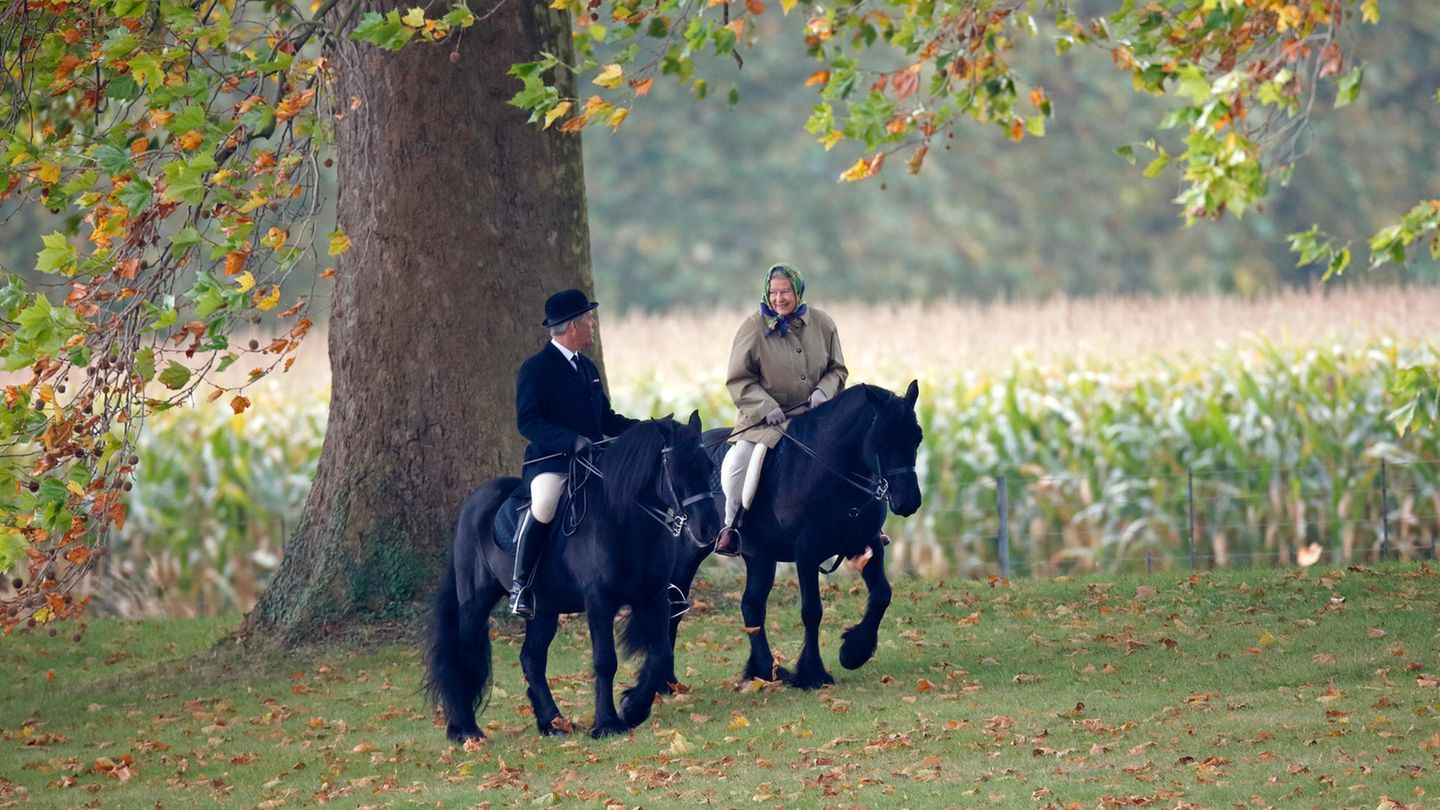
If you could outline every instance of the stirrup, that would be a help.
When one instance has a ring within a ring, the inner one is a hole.
[[[528,587],[524,587],[511,594],[509,602],[509,614],[525,619],[533,619],[535,615],[535,602],[534,595]]]
[[[686,597],[685,593],[676,585],[672,583],[668,587],[667,596],[671,612],[670,617],[672,619],[678,618],[689,612],[692,608],[692,605]]]
[[[715,540],[714,553],[721,556],[732,557],[738,556],[740,552],[742,537],[739,530],[733,526],[725,526]],[[725,536],[728,531],[733,539],[733,548],[725,550],[721,549],[721,538]]]

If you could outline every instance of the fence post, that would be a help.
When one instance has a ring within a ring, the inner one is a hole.
[[[1388,556],[1388,503],[1387,468],[1385,460],[1382,456],[1380,470],[1380,481],[1382,501],[1380,513],[1382,542],[1381,547],[1381,560],[1384,561]]]
[[[1187,465],[1187,502],[1189,557],[1190,568],[1193,573],[1196,565],[1195,538],[1195,523],[1193,481],[1193,469]]]
[[[998,547],[998,554],[1002,578],[1010,579],[1010,571],[1008,526],[1007,479],[1002,473],[997,479],[997,498],[999,525],[997,541]]]

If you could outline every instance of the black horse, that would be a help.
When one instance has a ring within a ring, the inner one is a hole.
[[[919,387],[913,380],[903,398],[871,384],[848,388],[832,401],[791,419],[786,436],[767,455],[754,501],[741,520],[741,550],[747,574],[741,609],[751,649],[742,677],[779,680],[800,688],[815,688],[835,682],[819,656],[818,629],[823,613],[818,581],[821,565],[830,560],[857,557],[869,549],[871,556],[860,572],[868,590],[867,609],[861,621],[844,632],[839,661],[846,669],[856,669],[868,661],[876,649],[878,628],[893,594],[885,572],[884,547],[877,537],[885,519],[886,507],[903,518],[917,511],[922,500],[914,465],[923,434],[914,413]],[[766,605],[779,561],[794,562],[800,585],[804,643],[793,673],[775,663],[765,632]],[[687,594],[698,568],[713,547],[683,551],[671,579]],[[717,429],[705,433],[706,445],[722,456],[729,430]],[[671,620],[672,645],[680,621]]]
[[[595,682],[595,715],[591,735],[596,738],[627,731],[648,719],[654,697],[673,676],[673,649],[668,634],[670,577],[680,543],[693,546],[715,536],[720,524],[710,484],[714,464],[702,448],[699,416],[693,413],[687,425],[668,418],[641,422],[619,436],[591,468],[571,472],[571,495],[563,502],[536,577],[536,617],[528,621],[520,657],[538,730],[546,736],[567,730],[546,680],[547,652],[557,630],[559,613],[586,612],[589,626]],[[426,692],[443,706],[449,739],[456,742],[484,736],[475,718],[492,676],[489,618],[511,580],[513,557],[494,543],[495,515],[520,482],[510,476],[485,483],[463,504],[450,564],[434,603],[427,657]],[[644,654],[636,685],[624,691],[618,713],[612,695],[617,663],[613,622],[622,604],[632,610],[622,636],[626,651]]]

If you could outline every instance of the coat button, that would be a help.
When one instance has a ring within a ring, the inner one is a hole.
[[[797,347],[796,350],[797,353],[802,353],[803,349],[801,347]]]
[[[805,375],[801,375],[800,378],[803,381],[807,380],[807,376]]]

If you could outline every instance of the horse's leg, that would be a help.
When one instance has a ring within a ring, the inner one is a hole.
[[[671,582],[683,592],[686,598],[690,599],[694,580],[700,566],[709,554],[709,549],[688,549],[676,565],[676,569],[671,578]],[[680,684],[681,680],[675,670],[675,659],[674,650],[678,635],[678,629],[684,616],[672,617],[669,621],[670,670],[665,672],[657,689],[662,694],[672,694],[671,684]]]
[[[625,733],[629,728],[618,715],[614,706],[613,689],[614,678],[617,668],[617,658],[614,636],[614,620],[618,607],[613,601],[606,598],[586,598],[586,612],[592,647],[592,668],[595,680],[595,713],[591,736],[598,739],[609,735]]]
[[[839,658],[841,664],[847,669],[857,669],[868,661],[876,650],[878,628],[892,599],[892,589],[885,572],[884,544],[877,539],[871,541],[870,548],[873,556],[861,572],[868,589],[867,609],[860,622],[844,631]]]
[[[619,716],[628,727],[633,728],[644,722],[650,716],[655,696],[662,685],[668,685],[667,678],[673,677],[673,654],[668,633],[669,601],[667,593],[660,592],[647,599],[641,605],[634,605],[624,633],[626,649],[644,655],[644,661],[639,671],[636,684],[622,693]]]
[[[476,710],[492,676],[488,615],[506,591],[492,578],[479,584],[468,601],[459,604],[453,569],[445,573],[435,604],[430,630],[424,689],[443,706],[447,737],[456,744],[485,737],[477,723]]]
[[[819,650],[819,628],[824,612],[818,584],[818,564],[811,561],[801,562],[797,560],[796,568],[801,598],[801,616],[804,629],[804,640],[793,677],[789,681],[790,685],[798,688],[811,689],[834,683],[834,679],[825,668]]]
[[[539,733],[543,735],[565,734],[564,728],[556,726],[554,721],[562,717],[547,681],[548,651],[558,628],[558,614],[541,612],[526,622],[525,636],[520,655],[522,670],[527,682],[527,695],[531,704]]]
[[[746,584],[741,604],[743,621],[750,643],[750,654],[742,674],[743,679],[788,680],[789,672],[777,665],[767,639],[764,627],[768,597],[774,583],[776,564],[774,560],[746,557]]]

